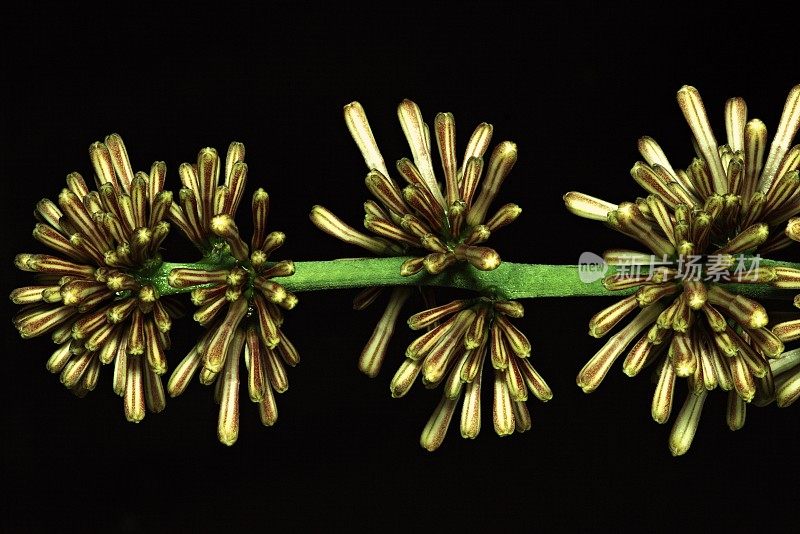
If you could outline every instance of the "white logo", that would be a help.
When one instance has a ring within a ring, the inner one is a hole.
[[[588,284],[594,282],[603,278],[608,270],[608,266],[603,258],[591,252],[586,251],[580,255],[578,265],[578,274],[581,281]]]

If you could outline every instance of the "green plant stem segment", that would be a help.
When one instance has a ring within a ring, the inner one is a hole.
[[[635,290],[609,291],[603,287],[601,278],[588,283],[581,280],[578,265],[547,265],[504,262],[494,271],[480,271],[465,262],[441,274],[433,276],[423,272],[406,277],[400,275],[400,266],[408,258],[402,257],[386,258],[361,258],[294,262],[295,275],[275,279],[288,290],[294,292],[382,286],[434,286],[467,289],[504,299],[518,299],[544,297],[618,296],[630,294]],[[173,268],[217,269],[230,267],[233,263],[230,258],[220,258],[212,262],[208,258],[196,263],[162,263],[139,275],[153,283],[162,296],[192,291],[193,287],[178,289],[168,286],[167,277]],[[744,284],[724,283],[723,287],[730,291],[752,297],[788,299],[794,296],[795,290],[781,290],[765,284]],[[800,269],[800,264],[761,260],[760,266],[782,266]],[[612,265],[605,272],[606,276],[617,272]]]

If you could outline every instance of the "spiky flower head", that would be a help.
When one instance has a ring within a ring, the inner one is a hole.
[[[434,130],[444,178],[444,190],[436,179],[431,153],[430,132],[417,104],[405,99],[398,107],[398,117],[412,153],[413,161],[405,157],[397,161],[396,168],[407,184],[403,189],[391,178],[375,140],[364,110],[357,101],[344,107],[345,120],[369,170],[365,181],[368,189],[379,202],[366,201],[364,227],[378,237],[367,236],[350,227],[323,206],[313,206],[311,213],[312,222],[330,235],[379,255],[389,256],[412,255],[400,268],[403,275],[412,275],[425,268],[430,274],[437,274],[454,264],[464,260],[480,270],[493,270],[500,264],[500,257],[493,249],[478,245],[487,241],[491,233],[515,220],[522,211],[516,204],[506,204],[487,220],[488,210],[502,183],[515,164],[517,157],[517,146],[508,140],[498,144],[492,152],[485,175],[483,157],[491,141],[492,125],[481,123],[470,137],[461,165],[457,163],[455,140],[455,121],[451,113],[439,113],[434,120]]]
[[[364,226],[373,236],[355,230],[322,206],[313,206],[310,220],[328,234],[382,256],[412,256],[402,264],[400,275],[411,276],[423,270],[435,275],[463,261],[480,270],[497,269],[501,259],[495,250],[481,245],[496,230],[514,221],[522,211],[516,204],[506,204],[487,220],[488,209],[517,159],[516,144],[506,141],[494,147],[485,174],[483,157],[491,142],[492,126],[483,122],[476,128],[469,141],[461,165],[457,164],[454,117],[449,113],[439,113],[434,120],[434,130],[444,178],[442,187],[436,178],[431,153],[430,131],[417,105],[407,99],[398,106],[398,116],[413,156],[397,161],[396,168],[407,184],[402,190],[390,176],[361,105],[356,101],[344,107],[345,121],[369,168],[365,183],[377,201],[366,201]],[[497,434],[505,435],[530,429],[530,417],[525,403],[529,387],[539,399],[548,400],[553,394],[529,362],[530,343],[508,318],[523,316],[520,303],[485,297],[461,299],[436,307],[430,288],[419,289],[428,309],[411,316],[409,324],[413,330],[424,328],[428,331],[408,345],[406,357],[389,386],[394,397],[404,397],[420,374],[427,389],[444,383],[445,395],[423,431],[420,442],[428,451],[440,447],[462,392],[464,396],[461,425],[462,437],[475,438],[481,428],[481,379],[487,353],[494,369],[493,421]],[[413,291],[408,287],[391,288],[388,303],[359,359],[359,369],[372,378],[378,374],[402,307]],[[385,289],[368,288],[355,297],[354,308],[361,310],[376,300]]]
[[[531,420],[526,404],[529,389],[539,400],[546,402],[552,398],[552,392],[530,362],[531,345],[526,336],[513,325],[509,319],[523,317],[524,309],[519,302],[480,297],[471,299],[461,299],[414,314],[408,320],[408,325],[414,330],[427,329],[426,333],[415,339],[406,350],[406,358],[393,377],[390,387],[393,397],[402,397],[407,393],[419,375],[424,386],[429,389],[443,385],[443,398],[431,416],[421,435],[420,444],[432,452],[442,444],[459,400],[463,394],[460,427],[462,437],[474,439],[481,429],[481,385],[487,356],[493,370],[493,393],[492,416],[495,432],[502,436],[531,429]]]
[[[24,339],[52,331],[52,339],[59,346],[47,362],[47,369],[60,375],[61,382],[80,397],[95,388],[101,365],[114,363],[113,390],[123,398],[127,420],[138,422],[144,417],[146,408],[156,413],[164,409],[165,399],[160,377],[167,369],[165,352],[170,346],[169,331],[173,317],[179,313],[176,304],[171,298],[161,298],[154,286],[140,281],[139,275],[161,262],[159,247],[169,230],[169,224],[162,219],[172,203],[172,193],[163,190],[166,169],[163,162],[154,163],[149,174],[133,172],[124,143],[118,134],[113,134],[90,146],[89,153],[94,167],[96,190],[90,190],[81,175],[75,171],[67,176],[67,186],[58,197],[58,205],[45,198],[37,204],[35,215],[39,221],[32,234],[40,242],[68,259],[45,254],[18,254],[15,260],[17,268],[36,273],[36,285],[15,289],[11,295],[12,301],[25,306],[13,322]]]
[[[490,124],[480,123],[469,140],[461,166],[456,163],[455,122],[451,113],[439,113],[434,120],[435,133],[444,176],[444,191],[436,180],[431,154],[430,131],[417,105],[405,99],[398,107],[398,117],[412,153],[413,162],[406,157],[397,161],[397,169],[408,184],[401,190],[388,171],[362,106],[357,101],[344,106],[345,122],[363,157],[369,171],[365,180],[367,187],[377,200],[365,202],[365,226],[373,235],[364,234],[348,225],[323,206],[313,206],[310,215],[312,222],[323,231],[347,243],[358,246],[380,256],[413,256],[401,265],[401,274],[405,276],[416,274],[424,268],[431,274],[436,274],[459,262],[465,261],[481,270],[491,270],[500,265],[500,257],[493,249],[478,245],[488,239],[490,233],[514,221],[522,211],[516,204],[506,204],[486,222],[484,218],[503,181],[516,161],[516,145],[505,140],[493,150],[480,192],[476,195],[483,171],[483,157],[490,144],[493,129]],[[399,289],[392,292],[384,312],[359,360],[359,369],[372,378],[378,374],[403,304],[410,294],[409,290]],[[384,292],[379,288],[367,288],[354,298],[354,309],[365,309]]]
[[[169,395],[174,397],[182,393],[195,373],[199,372],[200,382],[206,385],[214,384],[215,399],[220,406],[218,420],[218,438],[223,444],[232,445],[238,439],[239,419],[240,361],[243,354],[247,373],[247,386],[250,400],[258,403],[262,423],[270,427],[277,419],[277,407],[272,390],[281,393],[287,390],[289,384],[283,363],[293,366],[299,362],[298,352],[282,331],[283,317],[281,309],[291,310],[297,303],[297,297],[272,279],[292,275],[295,267],[291,261],[270,262],[270,255],[284,243],[285,235],[281,232],[266,232],[270,196],[262,189],[258,189],[251,198],[254,232],[249,245],[242,240],[233,218],[238,201],[238,194],[229,194],[229,184],[238,191],[244,190],[246,171],[245,162],[235,159],[244,155],[244,147],[239,143],[232,143],[228,152],[228,178],[225,185],[218,185],[219,162],[214,149],[202,149],[198,158],[198,168],[205,168],[209,174],[206,185],[196,190],[187,188],[186,198],[196,198],[196,203],[184,205],[185,214],[193,206],[207,206],[208,210],[191,225],[192,232],[202,230],[202,240],[192,240],[215,255],[228,257],[227,266],[208,270],[189,268],[176,268],[171,271],[168,280],[171,287],[180,288],[203,285],[191,292],[192,302],[199,307],[193,318],[208,329],[173,372],[168,384]]]
[[[578,375],[578,385],[588,393],[598,386],[615,360],[637,339],[622,365],[627,375],[633,376],[649,364],[657,363],[658,382],[652,404],[652,417],[661,424],[669,420],[676,376],[689,378],[689,393],[671,433],[670,448],[675,455],[687,452],[695,432],[707,392],[718,387],[728,391],[728,425],[735,430],[744,423],[745,407],[756,395],[759,381],[771,372],[767,359],[780,357],[784,350],[783,342],[767,326],[769,318],[763,306],[750,298],[730,293],[718,282],[768,283],[781,288],[799,277],[796,269],[758,264],[760,256],[786,247],[791,241],[777,229],[800,212],[800,145],[789,148],[800,123],[800,86],[795,86],[789,93],[779,125],[766,157],[766,126],[758,119],[747,120],[747,106],[742,98],[729,99],[725,108],[727,143],[718,147],[697,89],[685,85],[678,93],[678,102],[691,129],[698,154],[687,169],[674,169],[657,143],[647,136],[639,140],[639,149],[645,161],[635,163],[631,175],[650,195],[617,205],[582,193],[568,192],[564,197],[567,208],[579,216],[599,220],[648,247],[649,253],[626,250],[607,250],[604,260],[619,270],[602,281],[608,290],[635,290],[634,294],[596,314],[590,322],[590,334],[601,338],[636,308],[642,310],[591,359]]]

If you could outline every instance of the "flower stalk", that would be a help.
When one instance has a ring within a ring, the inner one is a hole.
[[[600,278],[587,284],[579,278],[579,265],[552,265],[503,262],[496,270],[482,271],[466,263],[456,266],[442,274],[431,275],[423,271],[411,276],[400,275],[400,266],[409,258],[405,257],[353,258],[324,261],[295,261],[295,274],[281,279],[281,284],[288,290],[294,292],[385,286],[428,286],[467,289],[504,299],[551,297],[616,296],[635,292],[635,287],[625,291],[605,289]],[[226,253],[206,257],[195,263],[176,263],[164,262],[140,273],[140,277],[150,282],[162,296],[190,292],[204,285],[176,288],[169,285],[168,276],[173,269],[184,268],[211,270],[231,267],[236,260]],[[792,299],[793,293],[765,284],[745,284],[729,283],[720,286],[733,293],[760,298]],[[781,262],[761,259],[760,266],[800,268],[800,263]],[[605,276],[613,275],[617,268],[609,265]]]

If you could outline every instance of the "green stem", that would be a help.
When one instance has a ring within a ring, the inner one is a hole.
[[[433,286],[459,288],[492,294],[505,299],[514,299],[544,297],[585,296],[619,296],[629,294],[635,290],[610,291],[604,288],[600,279],[587,283],[581,281],[577,265],[547,265],[504,262],[494,271],[479,271],[465,262],[441,274],[433,276],[423,272],[412,276],[404,277],[399,274],[401,265],[407,258],[401,257],[388,258],[362,258],[295,262],[295,275],[277,279],[286,289],[294,292],[382,286]],[[161,295],[168,295],[188,292],[195,288],[174,289],[167,282],[168,273],[174,268],[217,269],[230,267],[233,263],[230,258],[219,258],[216,262],[207,258],[197,263],[163,263],[147,273],[147,278],[154,284]],[[761,298],[791,298],[795,292],[777,289],[765,284],[722,284],[726,289],[741,294]],[[760,260],[760,264],[766,266],[784,266],[800,269],[800,264]],[[616,272],[614,267],[608,267],[605,276]]]

